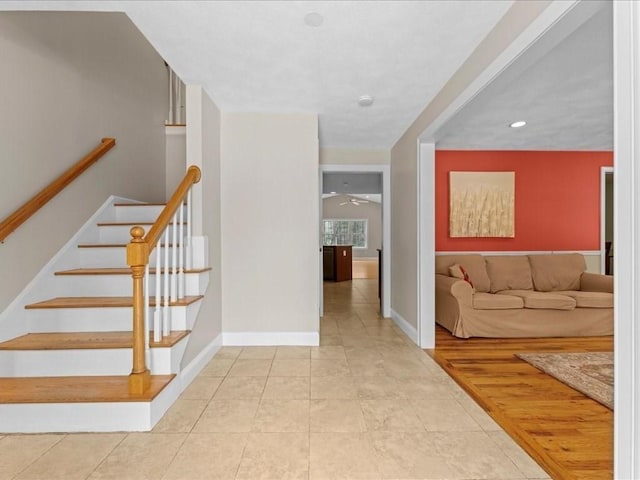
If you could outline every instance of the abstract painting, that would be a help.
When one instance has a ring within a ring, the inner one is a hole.
[[[500,237],[513,238],[515,234],[514,228],[515,188],[515,172],[450,172],[450,237]]]

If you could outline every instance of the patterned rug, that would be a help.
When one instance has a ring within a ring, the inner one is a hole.
[[[525,353],[515,355],[537,368],[613,410],[613,391],[614,375],[613,352],[592,352],[590,353],[537,353],[533,354]]]

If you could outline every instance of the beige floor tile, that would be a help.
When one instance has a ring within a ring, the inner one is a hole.
[[[358,397],[362,399],[399,399],[406,398],[403,392],[401,383],[395,377],[387,376],[356,376],[354,371],[354,380],[358,393]]]
[[[243,347],[238,359],[273,359],[275,355],[276,351],[276,347],[268,346],[252,346],[248,347]]]
[[[243,347],[236,347],[224,346],[218,351],[214,357],[214,359],[229,359],[234,360],[238,357],[241,352]]]
[[[271,367],[272,361],[271,359],[238,359],[231,368],[227,376],[240,376],[244,377],[253,376],[268,376]]]
[[[277,377],[271,376],[267,378],[267,382],[263,394],[263,398],[288,399],[309,399],[310,395],[310,377]]]
[[[443,456],[437,455],[433,441],[434,434],[429,432],[406,432],[376,431],[369,434],[378,458],[380,470],[384,479],[455,479],[454,473]]]
[[[209,400],[215,393],[222,381],[224,377],[204,376],[197,376],[192,382],[184,391],[181,395],[181,398],[191,400]]]
[[[320,334],[323,335],[339,335],[340,333],[337,323],[333,320],[329,320],[331,321],[324,321],[320,323]]]
[[[276,352],[275,359],[288,358],[309,359],[311,347],[301,346],[278,346]]]
[[[381,399],[373,399],[371,400],[360,400],[361,405],[366,423],[369,431],[382,430],[410,432],[415,431],[424,431],[424,428],[417,414],[408,401]]]
[[[452,387],[448,383],[442,382],[439,378],[422,376],[424,377],[395,377],[399,385],[399,391],[403,397],[419,400],[427,398],[431,399],[438,398],[438,399],[447,398],[451,399],[456,398],[456,387]]]
[[[65,438],[65,435],[59,434],[47,434],[43,435],[10,435],[3,437],[0,441],[0,478],[5,479],[11,479],[35,461],[48,450]]]
[[[271,366],[270,375],[282,377],[288,376],[295,377],[310,376],[310,359],[304,359],[286,358],[280,359],[276,358]]]
[[[309,467],[309,438],[307,433],[251,433],[249,437],[240,464],[236,478],[238,480],[269,480],[274,479],[307,480]]]
[[[321,399],[323,400],[311,400],[310,407],[310,428],[311,432],[365,432],[367,428],[359,401],[357,400]]]
[[[208,403],[206,400],[194,400],[178,399],[169,409],[161,419],[155,426],[152,431],[155,433],[182,433],[190,432],[204,411]]]
[[[338,346],[325,346],[311,347],[311,359],[330,359],[334,358],[342,359],[346,359],[344,348],[341,344]]]
[[[502,431],[502,429],[483,408],[478,405],[472,398],[465,394],[457,397],[458,402],[465,410],[480,426],[484,431]]]
[[[353,399],[358,398],[357,389],[352,376],[311,376],[311,399]]]
[[[233,359],[220,358],[216,355],[205,367],[200,374],[200,376],[223,376],[227,375],[231,367],[235,361],[235,358]]]
[[[200,434],[192,433],[187,438],[162,479],[167,480],[189,480],[222,479],[227,480],[235,478],[244,448],[247,442],[247,434],[228,433],[222,434],[211,433],[207,434]]]
[[[348,362],[352,375],[362,377],[374,377],[387,376],[387,373],[384,367],[384,361],[379,357],[374,360],[369,360],[365,358],[348,358]]]
[[[321,333],[320,338],[320,346],[334,346],[343,345],[342,341],[342,337],[339,335],[322,335]]]
[[[522,474],[529,479],[546,479],[550,478],[546,472],[508,435],[503,431],[492,431],[487,433],[501,451],[507,455],[511,459]]]
[[[210,402],[195,425],[192,431],[196,433],[208,433],[231,432],[239,433],[252,431],[251,430],[259,403],[259,398],[245,399],[218,399],[214,398]]]
[[[215,399],[237,399],[260,398],[263,392],[267,377],[226,377],[218,389],[215,395]]]
[[[350,479],[374,480],[382,478],[378,466],[378,461],[375,451],[369,438],[366,433],[310,433],[310,461],[309,480],[331,480]]]
[[[477,423],[455,399],[441,398],[426,398],[422,399],[412,399],[410,400],[422,423],[427,431],[448,431],[452,432],[461,431],[475,431],[482,430],[481,426]]]
[[[262,399],[258,408],[252,430],[254,432],[309,432],[309,400],[304,400],[296,399],[292,400],[284,399]]]
[[[434,436],[435,453],[443,457],[454,474],[453,478],[476,479],[480,478],[493,479],[521,479],[526,477],[519,470],[514,463],[491,439],[486,432],[437,432]]]
[[[342,344],[345,346],[372,347],[375,345],[374,339],[368,336],[359,334],[357,335],[341,335],[342,340]]]
[[[351,376],[351,371],[347,362],[346,359],[311,359],[311,376]]]
[[[66,436],[52,447],[37,460],[14,478],[22,480],[45,480],[62,479],[67,480],[86,479],[93,471],[113,450],[125,437],[125,434],[72,434]]]
[[[429,368],[421,362],[415,358],[403,355],[404,356],[384,356],[384,367],[388,375],[399,377],[408,377],[431,376]]]
[[[131,433],[115,448],[90,476],[89,480],[153,480],[161,478],[165,472],[186,438],[188,434],[163,434]]]

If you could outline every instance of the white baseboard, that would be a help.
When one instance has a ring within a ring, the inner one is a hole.
[[[228,332],[223,334],[223,345],[228,346],[319,346],[319,336],[318,332]]]
[[[181,371],[179,375],[180,391],[183,392],[222,347],[222,334],[219,334],[184,368]]]
[[[410,324],[410,323],[394,310],[391,308],[391,317],[398,326],[416,345],[419,345],[417,331],[415,327]]]

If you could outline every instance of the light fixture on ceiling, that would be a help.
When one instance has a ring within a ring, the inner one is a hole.
[[[373,104],[374,100],[374,98],[370,95],[367,94],[360,96],[358,100],[358,104],[363,107],[371,106]]]
[[[329,193],[333,195],[337,194],[337,192],[333,191]]]
[[[346,201],[339,204],[339,206],[349,205],[358,206],[362,204],[370,203],[368,202],[370,201],[362,199],[352,197]]]
[[[514,128],[520,128],[526,125],[528,123],[525,121],[517,121],[510,124],[509,127]]]
[[[306,14],[304,18],[304,21],[307,26],[312,27],[317,27],[321,26],[324,20],[323,16],[317,12],[311,12],[307,14]]]

